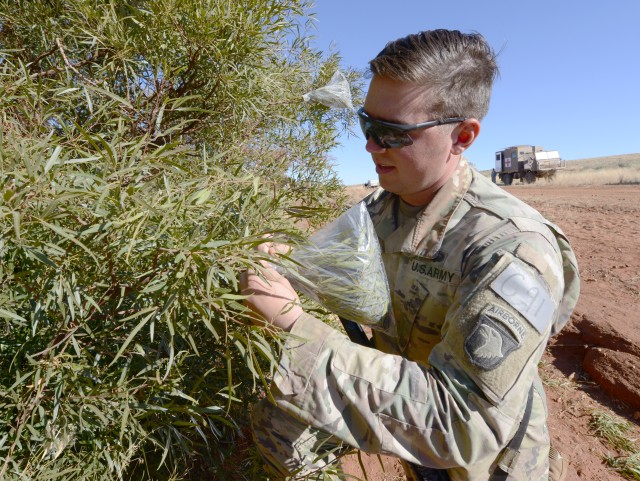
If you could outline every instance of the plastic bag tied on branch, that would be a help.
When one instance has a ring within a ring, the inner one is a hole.
[[[329,108],[347,108],[353,110],[351,91],[349,83],[345,75],[338,69],[333,75],[328,84],[322,87],[302,95],[305,102],[317,102]]]

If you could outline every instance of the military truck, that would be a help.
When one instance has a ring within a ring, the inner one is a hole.
[[[558,151],[545,151],[542,146],[522,145],[518,145],[496,152],[494,174],[501,180],[504,185],[511,185],[514,179],[520,179],[520,182],[524,182],[528,184],[534,183],[537,178],[550,177],[554,175],[558,169],[565,167],[565,161],[561,159]]]

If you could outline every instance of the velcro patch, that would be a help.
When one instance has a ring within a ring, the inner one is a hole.
[[[491,284],[491,289],[527,319],[536,329],[539,333],[543,334],[551,323],[556,306],[550,295],[546,285],[538,276],[534,276],[521,265],[516,262],[511,262]]]
[[[485,308],[483,309],[482,313],[497,321],[502,322],[506,327],[510,329],[512,333],[521,344],[524,341],[527,335],[528,328],[521,321],[516,315],[507,309],[495,304],[490,304]]]
[[[538,253],[535,249],[528,244],[522,243],[517,247],[516,252],[516,256],[535,268],[539,272],[544,275],[546,271],[549,266],[546,260],[543,255]]]
[[[522,344],[506,326],[502,322],[498,322],[482,312],[479,317],[477,324],[465,341],[464,345],[464,349],[471,363],[485,370],[492,370],[499,366],[506,358],[509,353],[519,348]]]

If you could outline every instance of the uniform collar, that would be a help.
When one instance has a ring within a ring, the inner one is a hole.
[[[465,159],[461,159],[451,178],[440,189],[429,204],[418,214],[414,220],[397,226],[398,218],[399,197],[393,194],[384,197],[382,208],[374,217],[374,221],[384,252],[402,252],[423,257],[434,258],[439,251],[443,241],[445,233],[452,217],[471,184],[472,174],[468,163]]]

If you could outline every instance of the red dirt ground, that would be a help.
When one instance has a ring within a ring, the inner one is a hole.
[[[544,216],[561,227],[570,240],[578,259],[582,282],[582,291],[576,310],[564,331],[550,342],[541,364],[541,373],[545,381],[550,415],[548,423],[554,446],[569,459],[569,470],[566,481],[597,481],[626,479],[603,464],[603,455],[622,455],[595,436],[590,425],[592,410],[599,410],[621,417],[632,423],[634,431],[629,433],[630,439],[640,439],[640,332],[637,327],[640,323],[640,186],[604,186],[560,187],[536,184],[510,186],[507,190],[539,210]],[[389,458],[383,458],[383,469],[377,457],[364,457],[363,461],[369,481],[399,481],[405,479],[397,462]],[[353,456],[344,463],[350,473],[364,478],[357,457]]]

